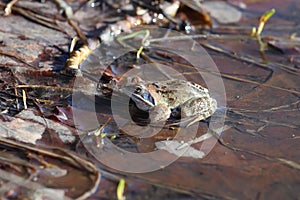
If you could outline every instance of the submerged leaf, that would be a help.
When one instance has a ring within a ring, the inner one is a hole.
[[[200,25],[205,25],[211,27],[213,25],[210,17],[205,10],[200,2],[195,0],[180,0],[181,4],[182,4],[180,9],[178,13],[183,19],[188,20],[191,24],[195,26]]]
[[[164,141],[160,141],[155,143],[156,147],[159,149],[165,150],[172,154],[174,154],[177,156],[189,157],[199,159],[203,158],[205,155],[205,153],[190,146],[186,146],[185,148],[177,148],[179,147],[183,144],[178,141],[174,140],[170,141],[166,140]]]
[[[234,7],[227,3],[222,1],[205,1],[202,5],[205,10],[214,18],[220,23],[223,24],[235,23],[239,22],[242,17],[242,13]]]

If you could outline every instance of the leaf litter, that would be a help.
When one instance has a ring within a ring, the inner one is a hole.
[[[273,47],[260,52],[260,44],[255,44],[257,38],[251,38],[251,25],[256,24],[260,14],[249,9],[249,1],[245,2],[246,6],[241,10],[223,1],[205,1],[200,4],[193,1],[179,1],[181,5],[175,15],[166,12],[163,20],[158,20],[155,13],[161,13],[157,7],[133,1],[127,7],[114,1],[93,1],[98,9],[104,11],[96,18],[85,25],[84,19],[75,13],[92,10],[95,15],[95,9],[83,0],[81,6],[76,2],[62,3],[65,1],[55,1],[66,14],[66,18],[60,15],[54,4],[49,2],[37,5],[49,8],[36,10],[27,4],[27,8],[22,7],[22,0],[12,7],[12,14],[4,18],[7,23],[1,30],[1,67],[2,80],[1,107],[2,114],[1,121],[4,137],[12,137],[19,141],[34,143],[47,140],[42,138],[46,129],[53,129],[53,133],[65,138],[62,143],[70,144],[69,149],[77,141],[69,117],[71,112],[63,107],[69,105],[69,95],[72,91],[72,76],[51,71],[47,74],[44,69],[52,70],[53,65],[63,66],[68,56],[68,40],[76,34],[87,45],[87,38],[96,33],[95,29],[88,33],[92,27],[103,28],[107,34],[104,36],[111,39],[110,35],[116,36],[125,30],[129,32],[137,23],[145,19],[136,13],[130,14],[126,13],[124,8],[130,8],[134,11],[135,6],[145,10],[152,25],[170,26],[194,35],[188,35],[201,43],[217,62],[227,90],[229,113],[225,123],[232,128],[225,131],[211,154],[202,159],[182,158],[168,168],[152,174],[151,178],[146,175],[129,176],[154,184],[158,192],[164,193],[158,188],[170,189],[169,194],[179,195],[185,192],[194,197],[251,198],[272,198],[273,184],[277,179],[292,190],[277,190],[284,196],[297,196],[297,191],[293,190],[299,168],[297,161],[297,142],[299,125],[297,124],[299,107],[298,102],[299,89],[297,85],[298,69],[298,58],[297,37],[285,39],[287,29],[297,33],[297,29],[288,18],[281,19],[280,15],[272,17],[265,26],[264,31],[261,35],[262,41]],[[173,55],[145,48],[143,52],[165,61],[178,61]],[[160,140],[139,141],[148,146],[136,145],[141,149],[153,150],[154,142],[167,141],[169,134],[157,136]],[[28,43],[20,45],[19,51],[15,51],[12,44],[23,41],[22,38],[32,43],[38,43],[36,52],[26,50]],[[47,64],[43,65],[43,61],[39,60],[41,49],[46,46],[54,52]],[[29,30],[42,29],[41,33],[29,31],[23,25],[14,26],[12,21],[17,20],[30,26],[39,25]],[[181,63],[172,62],[173,66],[182,70],[184,75],[194,75],[187,70],[188,66]],[[273,31],[277,36],[271,36],[273,24],[287,23],[286,29]],[[255,182],[247,183],[247,192],[240,195],[240,187],[251,176]],[[119,70],[116,75],[108,71],[105,78],[111,80],[111,77],[120,76],[124,70]],[[63,176],[65,171],[48,168],[48,172]],[[130,190],[137,197],[140,192],[131,187],[124,195],[131,195]],[[276,169],[276,178],[271,177],[265,169]],[[191,148],[196,149],[195,157],[200,158],[202,154],[194,144]],[[123,143],[121,137],[126,138],[126,134],[119,132],[117,142]],[[89,87],[83,77],[81,91]],[[214,180],[222,184],[218,191],[215,190]],[[239,179],[226,180],[230,174],[235,174]],[[24,110],[24,96],[22,89],[26,95],[26,104],[29,109]],[[117,176],[116,181],[107,185],[115,186],[121,178]],[[116,14],[115,9],[111,10],[107,7],[122,9],[121,13]],[[130,145],[138,144],[139,139],[132,139]],[[176,180],[175,175],[191,181]],[[17,37],[23,29],[26,37]],[[64,197],[65,193],[59,190],[58,197]],[[32,23],[16,15],[26,16]],[[91,193],[85,195],[93,195],[95,188],[90,188]],[[144,184],[147,189],[152,188],[151,184]],[[284,53],[279,56],[275,52],[279,50]],[[190,17],[191,8],[196,13]],[[52,114],[58,107],[60,113]],[[215,168],[221,169],[224,173],[220,174]],[[46,190],[36,190],[43,193],[48,194]],[[272,7],[276,7],[279,3],[275,1]],[[18,148],[18,143],[9,144]],[[1,146],[7,142],[1,139]],[[210,181],[203,182],[203,176]],[[4,9],[5,5],[1,2],[0,7]],[[69,12],[70,8],[74,11],[75,15]],[[105,20],[110,20],[110,24],[105,24]],[[27,70],[17,70],[16,66]],[[105,113],[101,113],[101,117],[107,117]],[[110,121],[107,126],[114,127]],[[103,191],[98,191],[98,194],[104,195]],[[212,16],[219,24],[211,20]],[[102,119],[103,125],[108,120]],[[223,9],[230,7],[231,11]],[[46,12],[49,17],[43,17]],[[10,37],[5,36],[9,31]],[[189,7],[185,11],[182,7]],[[169,183],[162,181],[169,179]],[[26,145],[21,148],[30,148]],[[45,32],[50,34],[45,37]],[[182,164],[186,168],[180,168]],[[181,170],[175,170],[178,166]],[[214,177],[220,177],[217,181]],[[85,31],[80,30],[83,26]],[[266,10],[270,8],[260,8]],[[194,172],[199,172],[190,176]]]

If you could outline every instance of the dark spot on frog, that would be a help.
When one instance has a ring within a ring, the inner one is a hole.
[[[170,89],[169,91],[165,90],[166,88],[166,86],[164,90],[163,87],[161,90],[157,90],[157,93],[162,94],[166,94],[170,93]]]
[[[29,38],[24,35],[20,35],[17,37],[21,40],[29,40],[31,38]]]
[[[157,88],[159,88],[159,86],[157,82],[155,82],[151,84]]]
[[[161,87],[163,91],[164,90],[167,89],[167,85],[166,87],[165,85]]]

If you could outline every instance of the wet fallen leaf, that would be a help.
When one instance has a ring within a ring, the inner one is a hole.
[[[32,109],[27,109],[29,110],[24,110],[18,114],[14,117],[10,117],[9,120],[4,121],[4,120],[0,121],[0,136],[7,138],[13,138],[19,141],[35,144],[37,140],[41,139],[43,134],[47,128],[54,130],[54,133],[56,133],[63,143],[71,143],[75,141],[75,137],[74,135],[75,131],[70,130],[70,127],[67,127],[62,124],[49,119],[46,119],[40,116],[36,115]]]
[[[28,146],[11,140],[0,138],[0,149],[1,153],[0,158],[0,185],[1,189],[0,194],[2,198],[13,199],[80,199],[85,199],[95,192],[100,181],[100,172],[95,168],[93,164],[75,155],[60,149],[47,147],[49,148]]]
[[[74,126],[73,111],[71,106],[66,106],[68,107],[56,107],[52,115],[51,115],[48,117],[55,121],[60,122],[64,124],[72,127]]]
[[[300,38],[296,37],[297,38],[287,38],[279,37],[281,38],[275,37],[264,37],[263,40],[265,41],[271,46],[279,50],[283,53],[290,55],[299,55],[300,51]]]
[[[234,7],[227,3],[223,1],[204,1],[202,5],[205,10],[214,18],[220,23],[223,24],[236,23],[240,21],[242,17],[242,13]]]
[[[47,199],[51,200],[60,199],[70,199],[65,196],[65,191],[62,189],[51,189],[44,186],[40,184],[36,183],[36,181],[30,181],[27,179],[13,174],[0,169],[0,178],[2,181],[6,181],[6,183],[0,185],[1,187],[1,191],[0,195],[9,199],[14,198],[27,199],[25,198],[34,199]]]
[[[179,157],[183,156],[184,157],[188,157],[192,158],[199,159],[203,158],[205,155],[205,153],[190,146],[186,146],[188,147],[178,149],[182,144],[181,142],[173,140],[174,141],[170,141],[164,140],[166,141],[160,141],[155,143],[156,147],[159,149],[168,151],[170,153],[175,155]]]
[[[6,138],[12,138],[23,142],[35,144],[38,139],[41,139],[43,134],[45,130],[45,126],[37,122],[33,122],[25,120],[16,117],[12,117],[7,121],[0,121],[0,136]]]
[[[25,110],[15,116],[21,118],[24,120],[28,120],[28,122],[30,122],[34,121],[44,125],[46,127],[53,130],[58,136],[61,140],[62,142],[67,143],[71,143],[75,141],[75,130],[72,131],[70,127],[65,126],[62,124],[49,119],[46,119],[40,116],[36,115],[33,111],[34,110]]]
[[[179,10],[177,15],[184,20],[185,20],[189,21],[192,25],[197,26],[207,26],[212,27],[213,23],[210,17],[205,10],[200,2],[195,0],[190,1],[184,0],[180,0],[181,4],[182,4]]]

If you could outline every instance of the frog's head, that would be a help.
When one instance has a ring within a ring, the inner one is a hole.
[[[133,100],[138,108],[142,110],[147,111],[154,107],[155,105],[154,99],[153,97],[147,88],[142,84],[137,84],[134,90],[131,95],[132,100]]]

